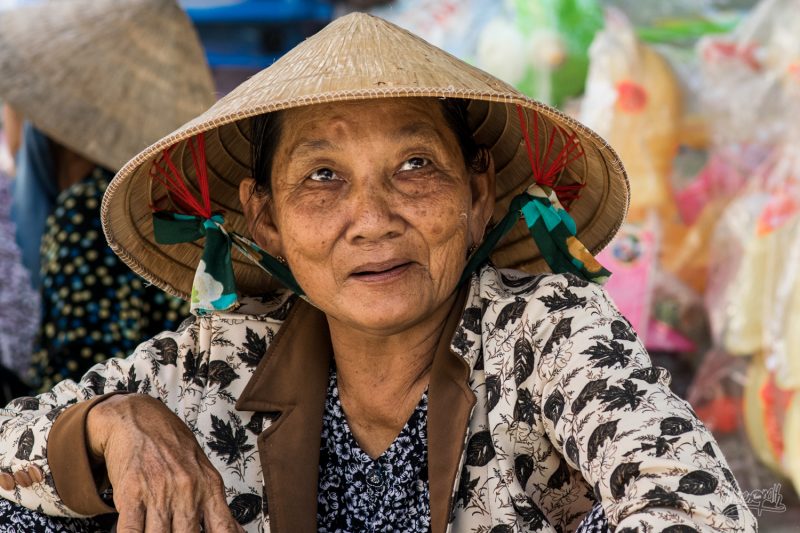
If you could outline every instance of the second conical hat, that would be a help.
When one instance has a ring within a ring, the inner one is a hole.
[[[186,15],[174,0],[57,0],[0,12],[0,96],[54,140],[94,162],[116,171],[138,152],[209,107],[215,100],[213,81],[197,34]]]

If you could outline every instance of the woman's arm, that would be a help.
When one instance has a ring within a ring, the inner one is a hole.
[[[528,309],[543,317],[558,299],[570,300],[568,292],[575,296],[573,304],[550,313],[539,355],[535,393],[541,397],[545,427],[553,444],[572,467],[578,469],[590,484],[617,532],[660,531],[690,532],[695,531],[757,531],[757,525],[714,438],[687,403],[670,391],[668,373],[663,369],[653,367],[645,350],[628,323],[600,287],[565,276],[537,291],[538,299]],[[535,309],[542,304],[548,309]]]
[[[219,475],[208,462],[188,427],[177,398],[181,377],[190,370],[181,359],[182,352],[198,352],[199,327],[195,321],[177,333],[164,333],[139,346],[128,359],[113,359],[92,368],[79,383],[68,381],[60,383],[49,392],[35,397],[17,399],[0,412],[0,470],[5,474],[0,495],[33,509],[39,508],[51,515],[84,516],[113,511],[98,495],[99,488],[110,480],[114,488],[114,506],[137,531],[137,515],[149,506],[139,497],[143,494],[159,497],[158,512],[153,505],[146,525],[159,530],[160,525],[155,521],[161,513],[173,511],[164,503],[171,501],[153,488],[169,486],[171,499],[181,508],[172,513],[179,519],[187,514],[189,520],[196,516],[183,511],[196,503],[200,512],[214,509],[206,515],[219,517],[219,524],[207,524],[208,531],[236,531],[225,502]],[[208,490],[189,490],[175,491],[176,483],[185,489],[187,483],[198,485],[202,483]]]

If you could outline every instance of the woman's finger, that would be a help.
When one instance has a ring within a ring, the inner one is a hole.
[[[205,501],[203,510],[205,533],[238,533],[243,530],[233,517],[225,499],[223,492],[218,490],[212,490]]]
[[[140,502],[139,504],[131,506],[125,505],[118,505],[119,515],[116,527],[116,533],[143,533],[145,530],[145,510],[144,505]]]
[[[171,520],[165,509],[166,505],[152,505],[148,507],[145,512],[145,533],[155,533],[170,532]]]
[[[170,531],[173,533],[195,533],[200,530],[200,520],[201,520],[199,512],[195,508],[195,510],[178,511],[173,514],[172,519],[172,528]]]

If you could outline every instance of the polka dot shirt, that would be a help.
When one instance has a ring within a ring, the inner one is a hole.
[[[98,167],[87,178],[62,192],[57,200],[55,209],[49,218],[42,245],[42,321],[34,352],[30,383],[38,389],[47,390],[63,379],[78,379],[94,364],[112,357],[125,357],[141,342],[162,331],[175,329],[188,314],[188,304],[165,294],[159,288],[148,286],[114,254],[105,240],[100,221],[100,205],[103,194],[114,174]]]

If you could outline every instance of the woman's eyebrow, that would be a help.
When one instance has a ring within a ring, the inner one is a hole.
[[[289,154],[290,159],[291,158],[298,155],[302,155],[311,152],[327,151],[340,149],[340,147],[334,143],[326,139],[306,139],[301,141],[293,148]]]

